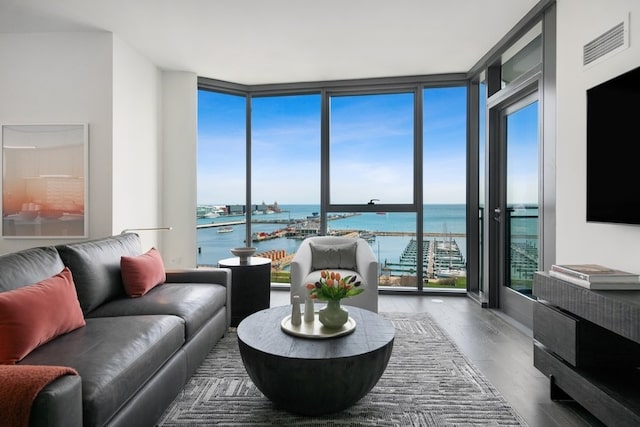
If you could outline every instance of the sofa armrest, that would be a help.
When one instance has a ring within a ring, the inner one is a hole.
[[[368,283],[371,281],[375,281],[376,280],[371,280],[372,276],[374,279],[377,275],[377,270],[378,264],[377,260],[370,247],[366,244],[359,243],[357,248],[356,255],[356,269],[363,277],[367,281],[366,285],[371,285],[374,283]]]
[[[231,299],[232,285],[231,278],[232,270],[228,268],[206,267],[206,268],[171,269],[166,271],[166,283],[205,283],[218,284],[226,287],[226,291],[227,326],[231,325]]]
[[[166,271],[166,283],[210,283],[223,285],[229,289],[231,288],[231,269],[227,268],[219,268],[210,267],[206,268],[174,269]]]
[[[311,272],[312,264],[312,255],[310,246],[307,241],[303,241],[297,251],[290,265],[290,283],[291,289],[290,291],[291,301],[294,295],[300,296],[301,301],[304,301],[306,294],[303,281]]]
[[[34,400],[30,413],[29,423],[29,427],[82,427],[83,423],[81,377],[77,375],[65,375],[55,380],[43,388]]]
[[[374,312],[378,312],[378,262],[371,248],[367,242],[363,240],[359,241],[356,253],[356,261],[357,271],[363,279],[366,291],[359,296],[363,301],[363,306]]]

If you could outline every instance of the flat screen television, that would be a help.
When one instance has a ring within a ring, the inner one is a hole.
[[[632,70],[587,90],[587,146],[586,221],[593,222],[632,224],[640,224],[640,138],[640,67]]]

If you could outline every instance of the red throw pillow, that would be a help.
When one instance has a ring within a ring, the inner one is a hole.
[[[166,274],[162,258],[160,254],[156,248],[152,247],[149,251],[144,254],[137,256],[121,256],[121,273],[125,290],[128,296],[133,297],[141,297],[154,287],[166,281]]]
[[[86,324],[78,299],[71,272],[66,266],[62,272],[50,278],[35,284],[0,293],[0,364],[15,364],[36,348],[58,336],[74,330]]]

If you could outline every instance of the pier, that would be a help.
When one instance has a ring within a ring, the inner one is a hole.
[[[309,217],[306,219],[287,219],[265,218],[252,218],[250,222],[257,224],[280,224],[292,226],[307,224],[310,222],[315,223],[319,223],[319,217]],[[240,220],[220,222],[213,222],[205,224],[197,224],[196,228],[208,228],[238,225],[246,224],[246,219],[240,219]],[[359,215],[359,213],[346,213],[344,214],[329,214],[327,218],[329,221],[348,218]],[[262,217],[266,215],[259,215]]]
[[[431,240],[424,240],[422,247],[422,261],[420,262],[417,257],[417,240],[412,238],[405,248],[400,257],[399,262],[393,262],[385,261],[381,270],[390,276],[414,275],[421,264],[425,275],[429,279],[436,279],[448,277],[462,276],[466,276],[466,263],[462,254],[455,240],[451,238],[451,233],[437,233],[446,235],[447,240],[435,238]]]
[[[367,233],[376,236],[416,236],[416,232],[400,231],[381,231],[347,230],[333,230],[333,233],[341,233],[355,235],[362,233]],[[237,220],[235,221],[218,222],[205,224],[197,224],[198,229],[221,227],[246,224],[246,220]],[[466,233],[454,233],[432,232],[424,232],[422,236],[435,238],[454,237],[466,237]],[[269,223],[274,224],[288,223],[288,220],[252,220],[253,223],[258,223],[265,224]],[[287,228],[285,228],[277,231],[285,232]],[[306,220],[296,220],[295,225],[298,221],[307,222]],[[293,237],[289,235],[285,237]]]
[[[238,220],[236,221],[218,222],[214,223],[214,222],[206,224],[198,224],[196,225],[197,229],[204,228],[208,228],[221,227],[237,225],[242,225],[246,224],[246,220]]]

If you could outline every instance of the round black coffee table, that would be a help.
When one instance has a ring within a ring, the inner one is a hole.
[[[355,331],[345,336],[326,339],[313,339],[297,337],[285,333],[281,328],[281,320],[291,313],[291,305],[271,308],[257,312],[242,320],[237,329],[238,343],[242,360],[249,376],[259,390],[279,408],[302,415],[319,415],[337,412],[351,406],[367,394],[375,385],[384,372],[392,352],[395,330],[391,323],[375,313],[354,307],[345,307],[356,323]]]

